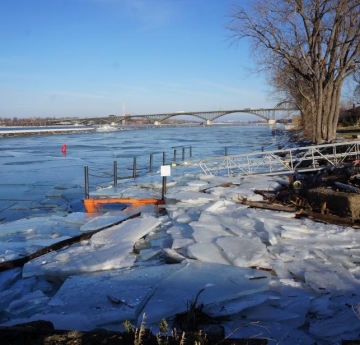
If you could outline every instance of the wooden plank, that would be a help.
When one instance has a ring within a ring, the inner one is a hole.
[[[307,217],[310,219],[321,222],[329,224],[339,225],[346,226],[350,226],[354,228],[360,228],[360,224],[353,221],[347,218],[345,218],[333,215],[327,214],[323,214],[315,212],[303,210],[300,210],[294,214],[296,218]]]
[[[285,206],[281,204],[271,204],[267,202],[263,202],[259,201],[257,202],[246,200],[247,199],[241,200],[237,199],[233,199],[233,201],[234,201],[241,204],[247,205],[252,208],[258,208],[271,210],[278,211],[293,212],[295,213],[298,209],[299,208],[289,206]]]

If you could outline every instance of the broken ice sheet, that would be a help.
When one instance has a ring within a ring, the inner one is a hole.
[[[233,315],[239,313],[245,309],[261,304],[265,301],[269,299],[269,295],[260,293],[258,294],[251,294],[232,299],[214,303],[210,303],[204,307],[203,311],[207,314],[212,317],[227,316]]]
[[[25,264],[23,270],[23,277],[28,277],[34,275],[43,275],[52,277],[57,276],[62,277],[89,272],[116,269],[132,265],[136,258],[134,255],[130,263],[127,259],[133,248],[133,242],[123,242],[120,244],[104,245],[99,247],[87,244],[80,245],[71,247],[62,251],[49,253],[33,260]]]
[[[353,311],[346,308],[344,310],[337,313],[328,318],[312,320],[310,324],[309,330],[311,334],[321,338],[326,338],[330,341],[342,341],[344,338],[344,334],[348,333],[352,333],[350,336],[350,334],[344,339],[357,339],[360,329],[360,323],[358,318]]]
[[[91,275],[73,276],[68,278],[54,297],[50,301],[48,307],[44,309],[42,318],[46,319],[46,313],[57,313],[59,316],[59,320],[64,316],[73,314],[74,310],[79,314],[86,316],[89,323],[94,328],[108,324],[116,323],[121,324],[124,320],[135,321],[143,307],[162,279],[170,276],[182,267],[181,265],[165,265],[158,266],[117,271],[111,272],[97,273]],[[73,329],[72,324],[68,324],[66,329]]]
[[[26,317],[38,312],[42,310],[48,302],[49,298],[40,290],[36,290],[36,291],[28,293],[24,296],[19,299],[17,299],[10,303],[10,305],[5,308],[4,313],[7,316],[12,318],[17,317]]]
[[[160,224],[160,220],[151,216],[131,219],[94,234],[89,241],[84,241],[76,245],[64,249],[57,252],[52,252],[35,259],[25,264],[23,270],[23,276],[26,277],[34,275],[59,276],[65,276],[87,272],[115,269],[127,267],[135,261],[135,255],[131,256],[132,260],[130,258],[135,242],[142,237],[154,229]]]
[[[255,266],[266,267],[271,268],[271,259],[268,254],[266,246],[261,242],[259,238],[235,237],[221,237],[216,240],[216,244],[221,248],[224,255],[233,265],[243,267],[251,267]]]
[[[85,232],[93,231],[96,230],[111,226],[124,220],[129,217],[129,214],[120,211],[116,214],[107,214],[101,215],[90,220],[86,223],[84,224],[80,227],[80,231]]]
[[[97,245],[110,244],[119,243],[127,241],[135,243],[136,241],[152,231],[161,224],[161,220],[152,216],[142,216],[137,218],[127,220],[119,224],[99,232],[92,236],[91,241],[92,244]]]
[[[12,284],[15,281],[20,277],[21,277],[21,268],[13,268],[0,273],[0,291],[2,291]]]
[[[183,268],[173,275],[162,280],[156,290],[147,303],[143,310],[145,314],[148,323],[154,323],[158,322],[163,318],[167,318],[186,311],[188,307],[188,302],[194,302],[197,295],[198,295],[197,303],[206,305],[223,301],[254,293],[262,292],[268,290],[270,278],[269,273],[247,268],[241,268],[228,265],[209,263],[192,262],[187,264]],[[142,321],[138,319],[138,325]]]
[[[219,199],[219,197],[205,193],[198,192],[194,191],[181,191],[176,193],[172,192],[166,194],[167,199],[175,199],[180,201],[183,203],[187,203],[193,205],[202,205],[202,204],[217,200]]]
[[[196,243],[189,245],[186,249],[187,257],[198,260],[202,262],[214,263],[226,265],[230,265],[230,262],[219,249],[219,248],[216,244],[209,242],[203,243]]]

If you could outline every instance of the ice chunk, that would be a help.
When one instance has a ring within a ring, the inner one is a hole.
[[[129,217],[128,213],[123,212],[122,213],[115,215],[107,215],[109,214],[102,215],[91,220],[80,227],[80,231],[85,232],[92,231],[105,228],[120,222]]]
[[[245,267],[259,266],[262,267],[271,267],[271,260],[267,252],[266,246],[263,244],[259,238],[254,238],[250,239],[246,237],[224,237],[216,239],[216,244],[221,248],[223,253],[226,258],[236,266]]]
[[[334,337],[339,337],[338,342],[344,339],[343,337],[344,333],[349,332],[356,331],[355,334],[359,332],[360,329],[359,320],[355,313],[349,308],[342,310],[328,318],[324,319],[317,319],[311,321],[309,329],[310,333],[318,337],[322,338],[326,338],[330,341],[335,341]]]
[[[179,254],[179,253],[172,249],[168,248],[164,248],[163,251],[165,258],[166,262],[171,263],[179,263],[185,260],[185,257]]]
[[[113,323],[121,323],[127,320],[131,321],[137,319],[139,313],[156,288],[164,277],[169,277],[181,268],[181,265],[165,265],[159,266],[140,268],[134,270],[100,273],[92,275],[73,276],[68,278],[61,287],[57,294],[51,300],[47,309],[52,313],[56,312],[65,329],[74,329],[70,319],[65,319],[64,317],[73,315],[75,310],[77,314],[84,316],[88,321],[90,327],[94,328]],[[47,314],[46,309],[43,314]]]
[[[128,241],[110,245],[105,245],[100,247],[86,246],[76,247],[67,249],[67,254],[65,258],[63,251],[61,254],[55,253],[51,253],[31,261],[24,265],[23,276],[39,275],[64,277],[77,274],[122,268],[133,264],[133,262],[136,258],[134,255],[131,263],[125,260],[133,249],[133,242]]]
[[[2,312],[10,303],[16,299],[20,298],[23,292],[24,291],[20,288],[13,288],[8,290],[2,291],[0,293],[0,312]]]
[[[269,299],[269,296],[265,294],[248,294],[250,295],[241,296],[237,298],[224,301],[213,303],[206,305],[203,311],[210,316],[215,317],[224,316],[228,316],[233,315],[239,313],[245,309],[261,304],[265,301]]]
[[[217,196],[211,195],[207,193],[194,192],[190,191],[179,191],[181,192],[173,193],[174,192],[167,193],[167,198],[170,199],[174,199],[179,200],[182,202],[184,202],[195,205],[200,204],[207,203],[211,201],[217,200],[218,198]]]
[[[190,238],[193,231],[191,227],[187,224],[183,224],[179,223],[175,225],[170,227],[166,232],[171,235],[173,239],[177,239]]]
[[[128,217],[125,215],[121,217],[119,216],[103,216],[101,215],[92,219],[81,226],[80,227],[80,231],[85,232],[90,232],[95,230],[102,229],[120,222]]]
[[[217,214],[211,214],[203,212],[199,218],[199,223],[207,223],[211,226],[218,223],[221,229],[225,229],[230,232],[228,234],[243,236],[247,236],[248,233],[254,230],[255,221],[251,219],[245,218],[240,219],[236,219]]]
[[[308,265],[304,274],[306,283],[310,285],[315,291],[319,291],[331,293],[333,295],[340,295],[353,292],[354,291],[358,291],[360,287],[360,282],[356,279],[341,265],[333,262],[321,263],[319,259],[316,263],[315,260],[305,260]]]
[[[206,242],[211,243],[211,242],[215,242],[216,239],[223,236],[228,236],[232,237],[232,235],[227,231],[223,229],[221,225],[217,223],[209,224],[196,222],[192,222],[191,225],[193,229],[193,233],[192,236],[196,242],[202,243]]]
[[[24,317],[29,316],[43,309],[46,304],[48,303],[49,299],[42,291],[38,290],[27,294],[21,298],[14,301],[4,310],[5,315],[9,317]]]
[[[155,229],[155,228],[162,223],[159,219],[152,216],[146,217],[141,217],[128,220],[118,225],[114,225],[108,229],[101,231],[93,235],[91,239],[91,243],[95,245],[113,244],[127,241],[135,243],[134,242],[147,234]]]
[[[298,317],[296,313],[291,311],[287,311],[283,309],[274,307],[268,303],[263,303],[263,304],[252,307],[239,314],[245,318],[249,321],[264,322],[271,322],[273,323],[284,322],[288,323],[290,319]]]
[[[189,223],[193,221],[197,221],[198,220],[200,215],[200,211],[194,208],[193,208],[184,213],[181,214],[176,217],[174,217],[177,222],[182,223]]]
[[[38,227],[49,220],[48,219],[47,217],[35,217],[37,218],[25,219],[21,219],[16,221],[0,224],[0,235],[2,236],[9,235],[17,233],[25,232],[25,233],[33,231],[35,231],[36,227]]]
[[[167,318],[186,311],[189,302],[194,302],[197,296],[197,304],[202,304],[206,305],[234,299],[249,294],[268,290],[268,286],[270,279],[270,274],[266,272],[261,272],[256,270],[225,265],[208,263],[189,263],[175,274],[167,278],[162,280],[154,293],[142,311],[146,316],[147,323],[159,322],[163,318]],[[263,277],[263,279],[255,279],[258,277]],[[138,325],[141,321],[142,320],[138,320]]]
[[[182,239],[175,239],[172,244],[172,249],[175,249],[173,250],[184,248],[190,245],[194,244],[194,240],[189,238],[184,238]]]
[[[0,273],[0,291],[2,291],[15,281],[17,279],[21,276],[21,268],[13,268]]]
[[[192,181],[188,181],[187,184],[189,186],[204,188],[204,187],[208,186],[208,182],[200,180],[190,180]]]
[[[211,203],[211,204],[206,206],[204,209],[204,211],[209,212],[213,212],[220,213],[228,210],[229,207],[234,205],[234,202],[223,199]]]
[[[196,243],[187,247],[187,255],[191,258],[196,259],[202,262],[215,263],[227,265],[230,265],[230,261],[226,257],[221,251],[218,246],[212,243],[206,242],[204,243]]]
[[[295,328],[301,327],[305,323],[308,312],[309,307],[311,298],[310,296],[302,296],[298,297],[282,298],[279,304],[281,310],[291,313],[294,317],[289,317],[287,321],[287,326],[291,326]]]
[[[140,254],[139,255],[139,259],[142,261],[146,261],[154,259],[158,259],[160,256],[162,252],[160,249],[148,248],[149,249],[145,249],[141,250]]]

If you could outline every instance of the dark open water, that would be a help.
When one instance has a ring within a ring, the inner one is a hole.
[[[174,161],[174,153],[176,149],[176,160],[181,161],[184,153],[186,161],[190,158],[190,145],[193,160],[213,156],[230,155],[276,148],[276,137],[273,136],[271,127],[264,125],[257,126],[226,126],[159,128],[124,130],[109,132],[78,133],[72,134],[39,135],[24,137],[1,138],[0,144],[0,220],[7,221],[47,212],[70,211],[81,210],[81,200],[84,196],[84,167],[88,165],[90,177],[90,189],[103,184],[109,184],[113,179],[113,165],[116,160],[118,168],[118,178],[131,177],[133,173],[133,163],[135,156],[138,174],[148,173],[150,166],[150,154],[153,154],[153,170],[155,174],[162,162],[164,151],[167,165]],[[68,147],[65,155],[61,150],[63,145]]]

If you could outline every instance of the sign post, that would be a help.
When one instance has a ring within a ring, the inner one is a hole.
[[[162,185],[162,199],[163,201],[165,196],[166,190],[166,178],[167,176],[171,176],[171,166],[169,165],[162,165],[161,167]]]

